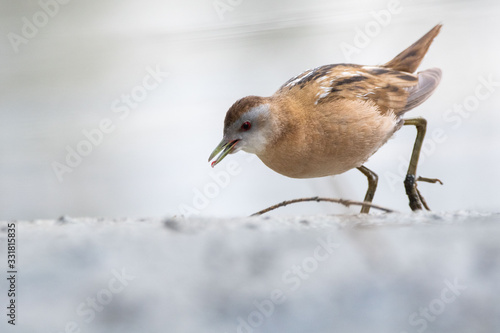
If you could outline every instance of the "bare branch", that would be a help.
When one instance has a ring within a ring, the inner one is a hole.
[[[290,204],[301,202],[315,201],[318,202],[322,201],[336,203],[341,204],[347,207],[352,205],[359,206],[366,206],[386,212],[394,212],[394,210],[390,209],[380,206],[367,202],[361,202],[349,200],[341,199],[330,198],[314,197],[308,198],[302,198],[284,201],[278,204],[269,207],[253,214],[250,216],[258,216],[266,213],[273,210],[277,209],[277,208],[286,206]]]

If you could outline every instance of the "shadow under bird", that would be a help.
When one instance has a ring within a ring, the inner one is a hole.
[[[371,204],[377,186],[378,176],[363,165],[390,137],[404,125],[416,125],[417,135],[404,184],[412,211],[428,207],[416,186],[416,181],[441,182],[436,179],[416,178],[416,172],[421,146],[426,132],[426,120],[422,118],[402,119],[405,114],[422,103],[430,97],[440,82],[442,70],[433,68],[415,73],[433,40],[441,30],[441,25],[437,25],[425,35],[386,64],[378,66],[368,66],[352,64],[331,64],[307,70],[287,81],[271,97],[248,96],[236,101],[227,112],[224,122],[223,139],[209,157],[209,161],[218,156],[212,164],[212,168],[229,154],[242,150],[256,155],[271,169],[283,175],[294,178],[312,178],[340,174],[354,168],[359,169],[368,179],[368,188],[364,201]],[[364,205],[360,212],[367,213],[371,207]]]

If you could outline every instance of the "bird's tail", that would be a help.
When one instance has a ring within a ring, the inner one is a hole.
[[[441,70],[437,68],[432,68],[418,73],[418,82],[415,86],[408,88],[408,96],[407,103],[403,110],[398,114],[402,114],[416,107],[421,104],[431,96],[439,84],[441,79]]]
[[[416,71],[426,53],[433,40],[439,32],[442,26],[440,23],[433,28],[426,34],[416,42],[399,54],[393,59],[387,63],[382,66],[384,67],[405,72],[412,73]]]

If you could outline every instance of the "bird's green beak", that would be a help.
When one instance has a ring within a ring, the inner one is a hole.
[[[212,162],[211,166],[213,167],[219,163],[225,156],[233,152],[237,143],[240,140],[235,140],[228,142],[224,139],[223,139],[211,154],[208,160],[209,162],[216,156],[220,153],[216,160]]]

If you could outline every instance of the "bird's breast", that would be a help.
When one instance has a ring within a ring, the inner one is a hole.
[[[258,156],[268,167],[283,175],[294,178],[312,178],[338,174],[360,166],[384,144],[400,126],[400,122],[393,113],[382,114],[374,105],[362,101],[350,100],[342,100],[318,107],[300,108],[293,111],[295,115],[290,117],[291,124],[285,125],[282,133],[278,139],[268,145]]]

